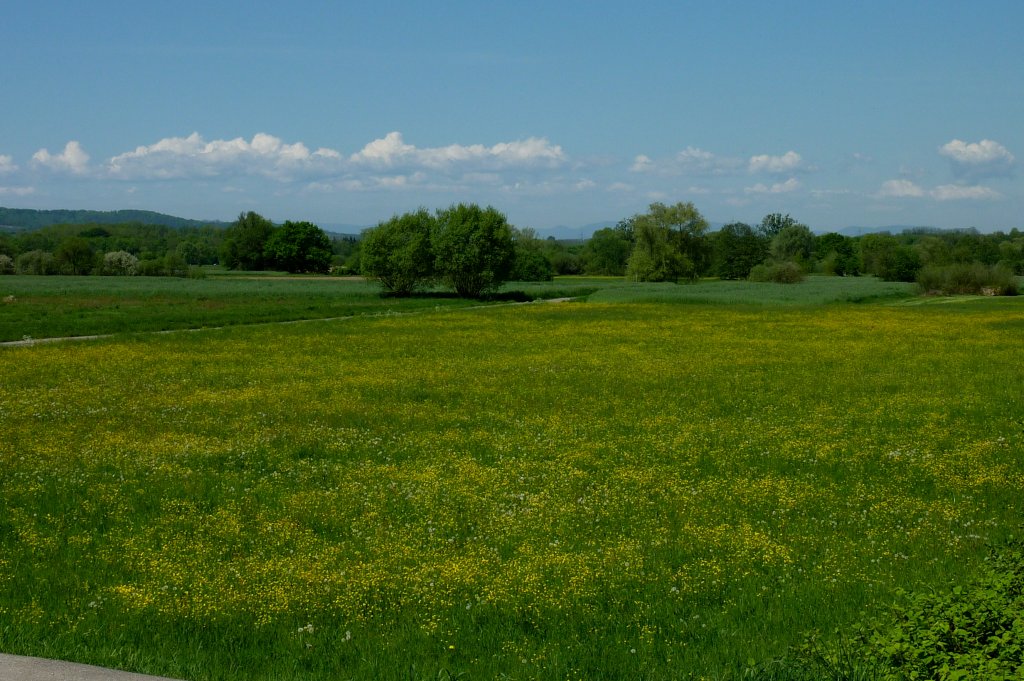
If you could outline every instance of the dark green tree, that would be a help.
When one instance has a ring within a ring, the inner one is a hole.
[[[725,226],[712,236],[713,270],[721,279],[747,279],[753,267],[764,261],[768,254],[768,241],[750,226],[744,223],[732,223]]]
[[[266,245],[274,229],[272,222],[254,212],[239,214],[238,219],[227,229],[221,249],[222,264],[230,269],[251,270],[261,270],[265,268],[266,261],[265,252]]]
[[[295,222],[287,221],[279,228],[274,229],[267,241],[264,250],[265,264],[270,267],[284,270],[291,273],[325,273],[329,271],[333,255],[331,242],[326,233],[316,225],[309,222]]]
[[[921,265],[919,257],[911,247],[900,243],[895,237],[888,233],[866,234],[860,241],[861,260],[866,273],[874,275],[886,281],[895,281],[914,282]]]
[[[60,270],[68,274],[77,275],[90,274],[96,265],[96,255],[87,239],[79,236],[71,236],[62,240],[54,253],[54,259]]]
[[[826,274],[841,276],[857,275],[860,271],[860,265],[856,252],[854,242],[851,238],[834,232],[816,237],[814,250],[821,263],[821,270]]]
[[[553,266],[543,252],[543,241],[537,237],[536,231],[531,228],[520,228],[511,227],[514,250],[514,265],[509,278],[514,281],[551,281],[553,277]]]
[[[435,221],[434,217],[422,207],[418,211],[393,217],[389,220],[365,231],[361,242],[359,263],[363,275],[378,280],[386,291],[401,295],[407,295],[428,285],[434,276],[434,258],[430,240]]]
[[[814,235],[806,225],[797,223],[783,228],[772,239],[770,245],[770,255],[777,262],[793,261],[805,269],[809,266],[815,240]]]
[[[514,246],[511,230],[504,215],[492,207],[482,208],[475,204],[458,204],[447,209],[439,210],[431,240],[435,257],[435,272],[462,297],[479,297],[485,293],[497,290],[510,275],[514,264]]]
[[[582,255],[585,265],[585,271],[589,274],[616,276],[624,276],[632,247],[632,243],[626,235],[626,230],[617,228],[605,228],[595,231],[584,247]],[[630,222],[628,233],[632,237],[633,230]]]

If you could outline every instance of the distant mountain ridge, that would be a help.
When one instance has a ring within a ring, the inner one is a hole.
[[[200,227],[206,226],[227,227],[230,223],[213,220],[193,220],[145,210],[127,210],[105,211],[56,209],[50,210],[0,208],[0,226],[24,230],[31,230],[58,224],[85,224],[89,223],[114,224],[133,222],[165,226],[173,228]]]

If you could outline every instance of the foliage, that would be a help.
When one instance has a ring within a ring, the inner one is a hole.
[[[976,262],[968,264],[954,264],[943,266],[926,266],[917,273],[917,283],[923,293],[950,295],[958,294],[977,295],[1018,295],[1017,282],[1012,271],[1002,265],[988,266]]]
[[[18,274],[37,275],[51,275],[59,273],[53,254],[42,250],[33,250],[20,254],[16,260],[16,269]]]
[[[875,275],[886,281],[896,281],[913,282],[921,265],[919,256],[910,246],[904,245],[891,235],[882,233],[865,235],[860,241],[860,247],[861,259],[866,273]]]
[[[963,679],[1017,679],[1024,676],[1024,555],[1021,542],[1012,539],[990,549],[990,555],[968,587],[959,586],[933,591],[898,590],[899,603],[887,614],[857,625],[852,636],[839,632],[832,640],[815,633],[784,657],[748,670],[746,677],[754,681],[781,679],[808,681],[819,679],[862,679],[876,681],[901,681],[905,679],[938,679],[944,681]]]
[[[796,224],[781,229],[770,241],[770,254],[773,259],[780,262],[792,261],[806,268],[810,264],[815,239],[814,235],[806,225]]]
[[[757,227],[757,231],[769,242],[785,229],[800,224],[788,214],[784,215],[780,213],[773,213],[764,216],[762,220]]]
[[[62,240],[54,253],[54,260],[59,270],[66,274],[75,275],[85,275],[91,273],[96,264],[96,256],[88,240],[80,236],[71,236]]]
[[[551,264],[554,275],[578,275],[584,271],[584,261],[580,251],[582,250],[581,246],[550,237],[543,241],[542,252]]]
[[[460,204],[438,211],[431,238],[431,243],[435,258],[435,273],[462,297],[478,298],[484,294],[497,290],[510,275],[514,264],[514,246],[511,230],[504,215],[492,207],[482,208],[475,204]]]
[[[856,253],[854,241],[849,237],[833,232],[816,237],[814,250],[821,259],[820,264],[822,273],[832,275],[841,276],[858,275],[860,271],[860,264]]]
[[[704,234],[707,229],[707,222],[692,203],[679,203],[671,207],[657,202],[650,205],[648,213],[634,217],[633,226],[636,242],[627,266],[627,277],[637,281],[677,281],[681,279],[693,281],[706,269],[708,257],[708,245]]]
[[[428,286],[434,277],[434,257],[430,241],[435,222],[434,218],[424,207],[417,211],[394,217],[364,232],[361,240],[360,265],[363,275],[378,280],[387,292],[406,295]]]
[[[603,228],[594,232],[584,247],[582,255],[584,263],[584,269],[587,274],[613,276],[625,276],[626,269],[632,245],[625,228]],[[628,235],[632,235],[632,223],[628,229]]]
[[[14,274],[16,271],[14,260],[7,254],[0,254],[0,275],[9,274]]]
[[[294,273],[321,273],[325,274],[329,271],[333,254],[331,242],[326,233],[316,225],[309,222],[297,222],[287,221],[280,227],[274,229],[267,240],[264,249],[265,263],[268,267]]]
[[[115,275],[130,276],[138,274],[139,270],[139,259],[133,255],[125,251],[118,251],[104,254],[101,273],[105,275]]]
[[[516,228],[511,228],[513,240],[514,254],[514,265],[509,278],[514,281],[552,281],[554,273],[554,268],[543,252],[544,242],[537,237],[536,231],[531,228]]]
[[[239,215],[238,219],[226,230],[224,240],[221,247],[221,263],[230,269],[253,270],[263,270],[267,261],[265,250],[274,228],[272,223],[255,212],[250,211]]]
[[[747,658],[771,659],[800,641],[807,628],[831,631],[892,600],[898,588],[926,591],[965,581],[992,541],[1017,530],[1021,515],[1019,299],[986,300],[953,305],[842,305],[766,307],[742,305],[546,304],[131,337],[0,349],[0,611],[0,649],[193,679],[437,679],[440,667],[466,679],[619,679],[737,678]],[[231,283],[253,315],[286,290],[301,302],[315,289],[329,298],[352,283],[333,280],[221,281],[15,277],[3,285],[147,287],[154,305],[168,289],[193,297]],[[687,290],[713,284],[625,286],[622,290]],[[821,277],[828,287],[900,285]],[[799,289],[737,282],[712,282],[720,288]],[[360,282],[372,304],[417,302],[382,298]]]
[[[759,282],[767,282],[791,284],[803,281],[804,277],[803,269],[796,263],[792,261],[786,261],[782,262],[773,262],[760,264],[752,268],[749,277],[750,281]]]
[[[719,278],[734,280],[747,278],[752,268],[762,262],[767,256],[767,239],[745,223],[730,223],[712,235],[713,271]]]

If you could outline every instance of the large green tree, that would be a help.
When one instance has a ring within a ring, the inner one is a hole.
[[[510,227],[505,216],[492,207],[482,208],[475,204],[460,204],[438,211],[431,240],[435,258],[435,272],[462,297],[477,297],[496,290],[510,277],[514,263],[514,245]]]
[[[71,236],[62,240],[54,253],[55,261],[60,270],[68,274],[77,275],[83,275],[91,273],[96,264],[96,256],[88,240],[80,236]]]
[[[265,264],[276,269],[282,269],[291,273],[327,273],[330,269],[333,255],[331,241],[325,232],[316,225],[309,222],[295,222],[287,221],[279,228],[274,229],[267,241],[264,250]]]
[[[544,243],[533,228],[520,228],[511,227],[514,250],[514,263],[510,279],[516,281],[551,281],[553,277],[553,265],[545,255],[543,251]]]
[[[431,246],[431,235],[436,220],[425,208],[420,210],[393,217],[389,220],[365,231],[361,242],[360,263],[362,275],[378,280],[386,291],[401,295],[407,295],[427,285],[434,277],[434,258]]]
[[[705,233],[708,226],[707,222],[693,204],[680,202],[670,207],[658,202],[650,205],[648,213],[635,216],[633,223],[635,243],[627,268],[627,276],[639,281],[677,281],[681,279],[694,280],[706,269],[709,257],[709,247]]]
[[[266,264],[265,248],[274,228],[271,221],[254,212],[239,214],[238,219],[227,229],[221,248],[222,264],[230,269],[251,270],[263,270]]]
[[[713,235],[713,270],[720,278],[734,280],[747,278],[754,266],[764,261],[768,253],[768,240],[757,232],[750,225],[743,223],[732,223],[726,225]]]
[[[583,258],[585,265],[585,271],[589,274],[620,276],[624,276],[632,247],[632,243],[626,235],[625,229],[611,228],[604,228],[595,231],[584,247]],[[632,224],[629,223],[629,234],[632,235]]]

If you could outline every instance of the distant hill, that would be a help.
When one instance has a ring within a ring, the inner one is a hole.
[[[133,222],[177,228],[210,226],[225,227],[231,224],[220,221],[207,221],[187,219],[145,210],[118,210],[114,211],[68,210],[63,209],[53,210],[13,209],[0,207],[0,226],[17,230],[31,230],[57,224],[84,224],[88,223],[113,224]]]

